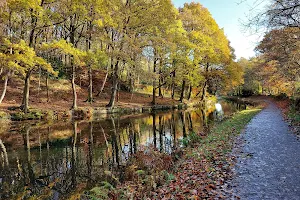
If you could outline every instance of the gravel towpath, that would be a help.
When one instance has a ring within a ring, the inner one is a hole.
[[[269,106],[261,112],[249,123],[243,136],[245,143],[242,148],[242,152],[237,160],[237,164],[235,168],[236,175],[233,181],[235,186],[234,193],[242,199],[249,199],[253,200],[258,199],[275,199],[300,200],[300,142],[296,136],[290,132],[287,124],[284,120],[280,110],[274,104],[270,102]]]

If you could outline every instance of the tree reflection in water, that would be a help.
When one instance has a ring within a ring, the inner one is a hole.
[[[206,110],[200,109],[181,112],[177,111],[164,113],[155,113],[129,117],[111,117],[105,120],[100,121],[62,122],[51,125],[47,124],[43,125],[28,125],[16,124],[9,133],[1,135],[0,142],[1,151],[0,166],[0,199],[13,199],[19,196],[26,198],[33,196],[53,199],[66,198],[71,194],[79,194],[84,190],[92,188],[103,181],[107,181],[113,183],[118,178],[120,182],[125,180],[124,172],[127,164],[133,155],[139,151],[143,150],[145,146],[151,146],[162,152],[169,154],[175,149],[179,147],[178,142],[182,137],[187,137],[190,132],[204,132],[209,124],[208,119],[211,115]],[[240,105],[231,104],[229,105],[222,105],[225,114],[229,114],[237,110],[246,108]]]

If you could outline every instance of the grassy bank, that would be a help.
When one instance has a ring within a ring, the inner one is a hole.
[[[253,117],[261,110],[259,109],[252,109],[239,112],[235,114],[227,120],[217,124],[206,133],[190,133],[188,137],[182,140],[182,144],[187,145],[187,147],[177,151],[176,154],[169,156],[154,150],[147,153],[137,153],[135,164],[130,167],[131,171],[130,180],[123,183],[112,184],[104,181],[102,185],[87,192],[84,196],[92,198],[123,199],[143,199],[147,198],[156,199],[196,199],[213,198],[222,195],[217,193],[217,188],[224,183],[224,181],[230,177],[230,166],[234,163],[229,154],[233,146],[233,142],[236,136],[240,134]],[[149,165],[145,167],[145,162],[150,160]],[[148,166],[150,170],[145,170]],[[126,173],[129,174],[128,170]]]

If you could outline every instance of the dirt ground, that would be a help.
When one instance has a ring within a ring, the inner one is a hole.
[[[50,96],[50,101],[47,103],[47,97],[45,81],[45,77],[42,77],[39,82],[38,75],[35,74],[31,79],[30,96],[30,100],[29,104],[31,108],[35,108],[45,110],[65,111],[70,109],[72,105],[72,93],[70,80],[49,80]],[[96,95],[100,89],[105,75],[103,72],[95,72],[93,82],[94,102],[91,104],[84,101],[87,99],[88,91],[88,81],[86,77],[76,80],[77,87],[78,103],[78,107],[103,107],[108,104],[110,98],[111,82],[108,78],[103,92],[98,98]],[[20,106],[22,99],[23,81],[18,77],[12,77],[9,81],[6,95],[0,107],[0,110],[7,111],[9,107],[15,107]],[[122,107],[147,106],[151,106],[152,96],[151,94],[132,93],[121,91],[119,93],[119,101],[115,103],[115,106]],[[157,97],[157,105],[166,105],[178,103],[178,101],[166,98]],[[3,92],[3,79],[0,82],[0,91]],[[40,91],[38,87],[40,81]]]

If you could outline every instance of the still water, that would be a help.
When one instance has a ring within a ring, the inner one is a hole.
[[[18,123],[13,121],[0,136],[0,199],[17,199],[18,197],[48,199],[60,199],[67,198],[73,193],[90,189],[101,182],[106,180],[108,171],[120,180],[124,181],[123,170],[130,159],[136,152],[145,149],[145,147],[150,146],[164,153],[171,154],[173,150],[181,146],[179,141],[191,132],[206,132],[212,124],[226,116],[240,110],[246,109],[246,105],[242,105],[223,101],[206,110],[198,109],[189,110],[127,116],[119,117],[113,116],[103,120],[72,122],[36,122]]]

